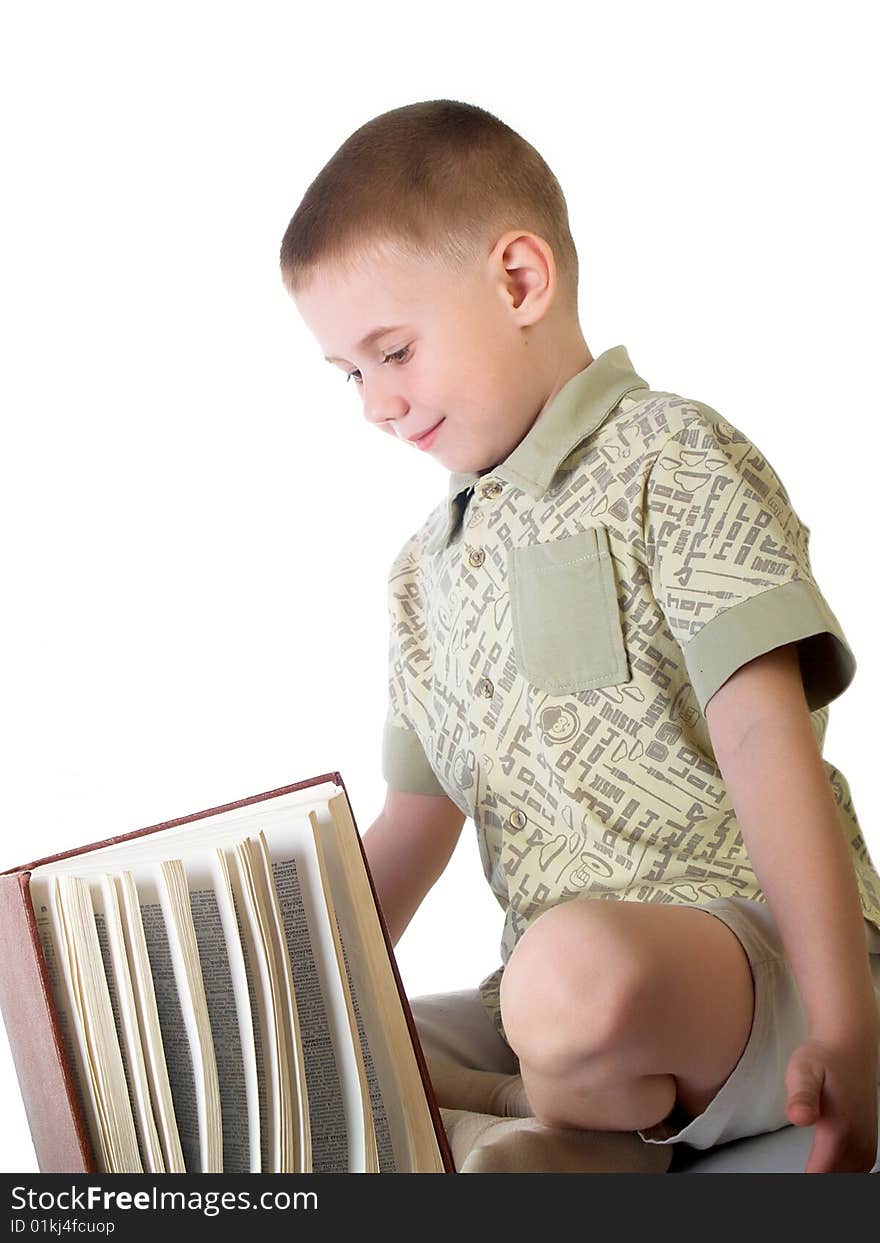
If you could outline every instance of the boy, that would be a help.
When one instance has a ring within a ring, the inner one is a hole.
[[[703,1147],[791,1124],[816,1126],[807,1171],[869,1171],[876,1156],[880,972],[880,880],[864,844],[844,776],[821,757],[830,701],[848,687],[856,666],[848,642],[812,576],[804,527],[771,465],[746,436],[707,405],[647,386],[620,345],[592,358],[577,320],[577,261],[562,190],[540,155],[514,131],[480,108],[444,99],[399,108],[367,122],[341,146],[307,191],[281,243],[284,285],[327,358],[356,384],[367,420],[450,470],[449,494],[395,557],[390,574],[390,704],[382,745],[387,802],[363,841],[394,943],[450,858],[466,817],[474,819],[486,876],[505,913],[500,968],[479,985],[506,1059],[475,1070],[436,1015],[422,1011],[420,1026],[446,1122],[464,1127],[459,1168],[591,1168],[583,1134],[626,1137],[632,1168],[667,1168],[670,1142]]]

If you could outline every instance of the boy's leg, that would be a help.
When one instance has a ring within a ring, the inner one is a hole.
[[[519,1118],[533,1116],[533,1111],[526,1095],[521,1076],[471,1068],[425,1050],[425,1055],[431,1080],[439,1105],[455,1109],[462,1109],[498,1117]]]
[[[457,1173],[667,1173],[672,1159],[672,1148],[646,1143],[636,1133],[583,1130],[548,1126],[533,1118],[502,1118],[461,1110],[440,1108]]]
[[[671,1149],[649,1144],[636,1134],[614,1134],[544,1125],[533,1117],[511,1049],[498,1035],[482,1004],[477,989],[409,998],[410,1005],[456,1166],[459,1173],[542,1172],[666,1172],[672,1159]]]
[[[547,1124],[606,1130],[643,1130],[665,1119],[675,1107],[689,1116],[700,1113],[718,1092],[735,1067],[749,1039],[754,1011],[754,986],[748,957],[738,937],[722,920],[697,907],[641,902],[618,902],[576,899],[549,909],[521,937],[506,966],[501,985],[501,1012],[507,1040],[519,1057],[523,1083],[536,1116]]]
[[[533,1114],[524,1092],[515,1056],[496,1031],[485,1010],[477,989],[411,997],[410,1006],[439,1106],[502,1117],[525,1117]]]

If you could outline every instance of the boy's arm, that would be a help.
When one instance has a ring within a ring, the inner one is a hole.
[[[835,800],[814,734],[802,683],[796,645],[791,643],[772,650],[740,667],[707,702],[705,714],[715,754],[733,803],[746,847],[779,930],[796,978],[812,1038],[846,1042],[877,1039],[880,1028],[856,880],[845,835],[841,830]]]
[[[445,869],[459,838],[466,817],[446,795],[429,795],[404,792],[388,786],[384,807],[375,821],[363,836],[363,845],[392,944],[396,945],[425,896]]]
[[[814,1127],[806,1173],[866,1172],[874,1167],[878,1133],[877,1076],[880,1020],[873,990],[855,872],[810,719],[795,643],[778,647],[741,666],[707,701],[705,713],[717,759],[734,804],[742,834],[792,966],[808,1023],[807,1039],[791,1052],[785,1072],[786,1114],[791,1124]]]

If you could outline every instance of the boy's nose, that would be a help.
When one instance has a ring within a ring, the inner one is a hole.
[[[369,393],[364,393],[364,415],[372,423],[389,425],[402,422],[408,411],[409,407],[405,400],[398,394],[378,390],[374,387]]]

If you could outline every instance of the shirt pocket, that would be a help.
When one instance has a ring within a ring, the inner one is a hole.
[[[614,569],[606,527],[600,524],[561,539],[512,549],[509,574],[514,649],[519,670],[534,686],[552,693],[572,692],[630,681],[630,676],[618,604]]]

